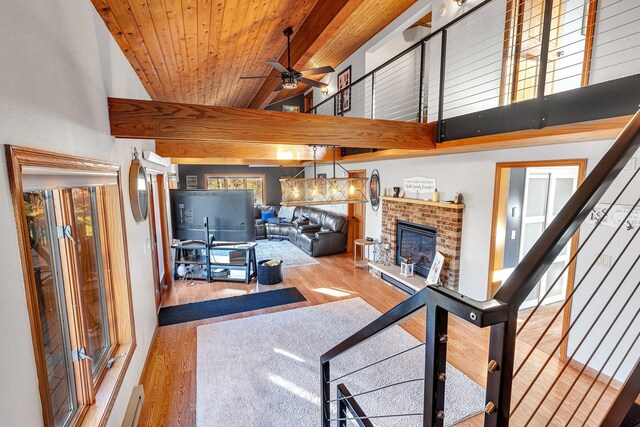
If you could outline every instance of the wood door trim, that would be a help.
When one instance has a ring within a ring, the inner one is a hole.
[[[167,292],[172,284],[170,272],[171,272],[171,263],[169,246],[171,242],[169,238],[166,205],[165,175],[157,175],[158,193],[158,199],[161,205],[159,210],[160,216],[161,236],[165,245],[163,252],[163,258],[165,269],[165,273],[163,278],[160,281],[166,285],[166,289],[163,290],[162,297]],[[162,303],[162,298],[161,299],[161,305]]]
[[[489,264],[487,284],[487,298],[492,298],[498,288],[493,281],[496,259],[496,250],[495,241],[499,218],[503,214],[499,211],[500,201],[500,196],[503,195],[500,186],[502,179],[502,170],[516,168],[548,167],[571,166],[578,166],[578,181],[577,185],[580,186],[585,179],[587,159],[559,159],[557,160],[524,161],[520,162],[501,162],[496,164],[496,175],[494,185],[494,195],[490,244],[489,253]],[[566,290],[568,296],[572,291],[575,278],[576,264],[575,260],[569,264]],[[567,330],[570,324],[570,320],[572,301],[570,300],[566,303],[563,313],[563,322],[562,324],[563,332]],[[579,242],[579,229],[572,238],[571,243],[571,250],[570,257],[576,252]],[[568,340],[564,340],[561,345],[560,350],[560,361],[566,361]]]
[[[587,25],[583,65],[581,85],[584,86],[589,86],[593,46],[595,36],[595,32],[598,4],[598,0],[590,0],[589,3]]]
[[[353,223],[352,219],[355,215],[356,206],[353,204],[349,204],[347,214],[350,226],[347,228],[351,231],[348,232],[347,253],[355,250],[353,241],[355,240],[354,233],[355,235],[355,230],[353,227]],[[347,176],[350,177],[366,177],[367,172],[366,169],[358,169],[356,170],[349,170]],[[366,234],[366,210],[363,204],[362,206],[362,217],[361,226],[363,234],[360,238],[364,238],[364,234]]]

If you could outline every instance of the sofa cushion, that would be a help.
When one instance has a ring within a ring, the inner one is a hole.
[[[312,250],[313,241],[315,240],[315,233],[311,234],[312,233],[303,233],[298,236],[297,241],[299,247],[303,250],[309,252],[313,251]]]
[[[332,231],[341,231],[345,224],[346,219],[343,216],[331,213],[327,213],[324,218],[322,225]]]
[[[313,210],[309,212],[309,219],[311,223],[319,224],[323,224],[323,219],[326,214],[326,212],[318,209],[313,209]]]

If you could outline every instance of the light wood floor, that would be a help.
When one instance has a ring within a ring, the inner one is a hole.
[[[166,296],[163,305],[167,306],[294,286],[298,288],[306,298],[306,302],[159,328],[154,339],[141,381],[146,395],[138,426],[195,426],[196,378],[196,328],[201,325],[306,306],[331,302],[345,298],[360,297],[380,311],[385,312],[406,298],[406,294],[370,276],[367,272],[353,269],[351,254],[319,258],[320,264],[286,269],[284,283],[269,287],[221,282],[210,284],[199,282],[192,286],[178,280]],[[448,361],[480,385],[485,385],[488,339],[488,330],[482,330],[450,315]],[[562,365],[554,358],[550,365],[531,392],[532,399],[526,398],[516,414],[513,425],[523,425],[532,409],[538,406],[536,399],[541,394],[550,396],[531,425],[544,425],[557,404],[565,401],[563,395],[578,372],[569,368],[557,386],[549,393],[543,392]],[[598,405],[597,418],[603,416],[602,410],[609,405],[616,391],[610,387],[605,389],[604,383],[597,383],[593,390],[604,390],[604,395],[598,402],[592,397],[587,408],[580,407],[575,420],[582,422],[585,414],[594,405]],[[534,350],[534,355],[529,363],[533,369],[524,368],[514,387],[514,395],[522,394],[535,372],[533,368],[542,365],[548,354]],[[401,324],[406,330],[418,339],[424,341],[425,327],[424,312]],[[578,378],[577,388],[585,390],[592,381],[590,377],[583,375]],[[481,426],[483,418],[479,415],[460,424],[467,426]],[[569,417],[575,406],[563,407],[558,414],[558,420]],[[530,349],[530,345],[525,342],[518,342],[519,353]],[[549,425],[563,425],[562,421],[555,422],[555,417]]]

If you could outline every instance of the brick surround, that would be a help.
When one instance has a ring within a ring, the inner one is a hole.
[[[459,279],[463,209],[465,205],[459,205],[429,202],[422,200],[400,198],[382,197],[382,234],[385,241],[391,243],[392,260],[395,260],[396,248],[396,228],[398,219],[436,228],[436,248],[445,258],[444,264],[441,275],[441,284],[453,290],[458,290]]]

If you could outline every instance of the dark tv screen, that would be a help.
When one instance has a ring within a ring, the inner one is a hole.
[[[181,240],[205,240],[205,234],[204,227],[205,217],[208,218],[209,228],[209,240],[241,242],[255,241],[254,195],[252,190],[170,190],[170,197],[174,238]]]

